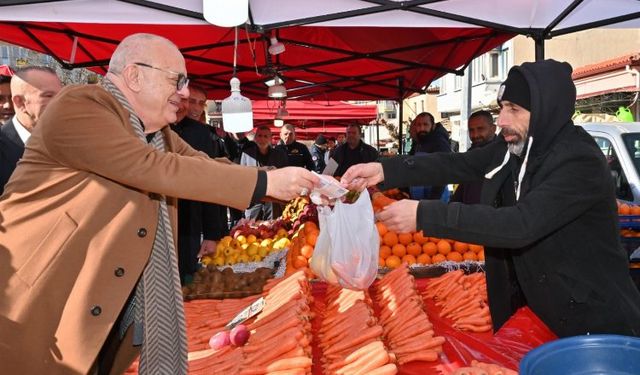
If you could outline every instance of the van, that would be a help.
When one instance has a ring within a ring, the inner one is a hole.
[[[608,161],[616,188],[616,196],[620,199],[640,203],[640,122],[599,122],[595,123],[587,123],[575,124],[583,127],[594,139],[604,154]]]

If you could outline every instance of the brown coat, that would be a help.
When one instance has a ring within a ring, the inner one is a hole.
[[[24,157],[10,180],[0,201],[0,363],[4,372],[10,374],[65,374],[88,373],[107,335],[141,274],[149,257],[156,230],[159,205],[153,193],[173,197],[168,199],[175,238],[176,198],[207,201],[242,209],[248,206],[257,181],[257,170],[214,161],[192,149],[167,127],[163,129],[168,152],[160,152],[136,138],[128,119],[128,114],[110,94],[99,86],[77,86],[64,89],[49,105],[27,145]]]

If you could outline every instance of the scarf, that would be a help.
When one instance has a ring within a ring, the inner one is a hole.
[[[141,345],[139,374],[144,375],[168,374],[177,375],[187,373],[187,344],[183,301],[178,270],[176,253],[166,200],[165,196],[159,196],[159,217],[152,250],[147,264],[136,286],[134,294],[126,308],[120,327],[121,339],[130,325],[134,323],[134,345]],[[147,140],[142,123],[124,95],[109,79],[105,78],[102,86],[114,96],[129,113],[129,120],[140,141],[146,144]],[[161,131],[155,133],[150,143],[161,152],[165,151],[164,139]]]

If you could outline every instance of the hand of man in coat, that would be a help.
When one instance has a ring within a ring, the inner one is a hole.
[[[377,162],[357,164],[350,167],[341,178],[341,184],[349,190],[362,191],[367,187],[375,185],[383,181],[384,177],[383,169],[381,164]]]
[[[404,199],[391,204],[383,208],[384,209],[376,214],[376,218],[382,222],[388,229],[396,232],[397,233],[408,233],[416,231],[417,217],[417,210],[419,201],[415,200],[410,200]]]
[[[267,171],[267,183],[266,196],[286,201],[293,199],[301,195],[305,195],[312,191],[314,187],[319,184],[319,178],[307,169],[296,167],[288,167]]]
[[[205,255],[211,254],[215,255],[216,251],[216,247],[217,245],[216,241],[210,240],[203,240],[201,246],[200,250],[197,256],[199,258],[200,258]]]

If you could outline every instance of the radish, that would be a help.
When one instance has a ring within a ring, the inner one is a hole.
[[[232,329],[230,333],[230,340],[233,345],[238,346],[243,346],[249,340],[250,333],[245,325],[241,324]]]
[[[231,340],[230,339],[230,335],[228,331],[223,331],[216,334],[210,338],[209,342],[209,346],[213,349],[217,350],[222,348],[230,344]]]

